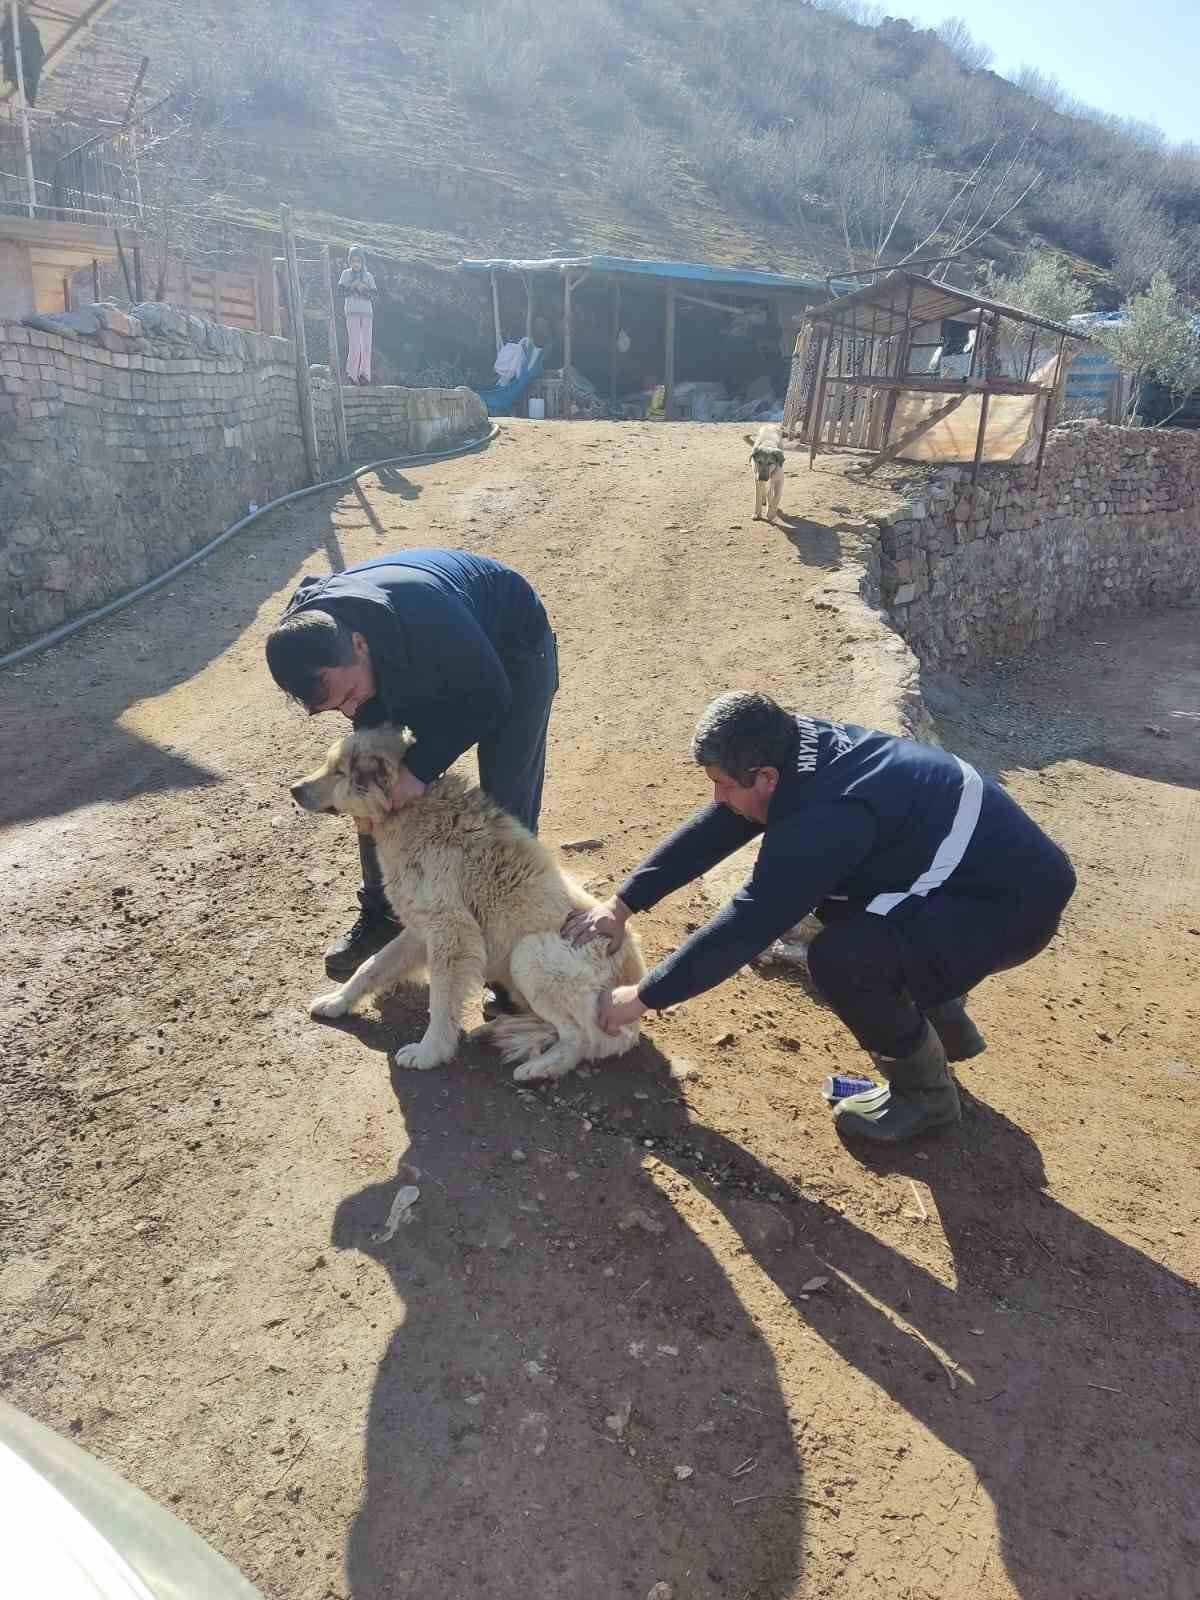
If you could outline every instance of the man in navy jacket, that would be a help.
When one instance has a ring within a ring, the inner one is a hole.
[[[762,842],[752,875],[727,905],[635,987],[617,989],[601,1001],[601,1023],[610,1032],[650,1010],[675,1005],[721,983],[814,909],[825,926],[806,953],[811,979],[878,1066],[888,1085],[845,1099],[835,1108],[840,1129],[877,1142],[895,1142],[960,1118],[958,1095],[947,1064],[985,1048],[961,1001],[987,975],[1028,961],[1051,941],[1076,880],[1067,857],[998,785],[941,748],[786,711],[762,693],[731,692],[712,701],[697,726],[692,753],[713,783],[714,801],[651,853],[611,900],[591,911],[572,914],[563,931],[576,942],[603,935],[619,945],[625,923],[761,834]]]
[[[541,804],[549,714],[558,683],[556,643],[539,596],[519,573],[490,558],[458,550],[414,549],[383,556],[324,578],[304,578],[266,644],[267,664],[276,684],[313,714],[336,710],[352,720],[355,729],[386,724],[409,727],[417,738],[391,796],[394,806],[412,802],[466,750],[476,745],[481,787],[535,833]],[[326,969],[331,977],[345,977],[398,933],[383,891],[377,855],[368,824],[360,824],[359,847],[363,872],[359,919],[326,954]]]

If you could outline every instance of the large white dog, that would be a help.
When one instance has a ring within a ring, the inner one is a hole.
[[[387,798],[412,739],[392,729],[351,734],[335,743],[320,770],[291,787],[293,798],[307,810],[370,819],[386,894],[404,930],[339,988],[313,1001],[310,1014],[323,1019],[344,1016],[363,998],[392,987],[406,976],[427,968],[429,979],[429,1023],[423,1039],[396,1052],[397,1065],[425,1070],[450,1061],[457,1051],[465,1006],[488,982],[502,984],[526,1011],[485,1024],[470,1036],[496,1045],[518,1081],[561,1077],[585,1060],[619,1055],[633,1046],[639,1034],[635,1023],[610,1036],[597,1022],[598,996],[609,987],[637,983],[646,971],[637,940],[629,933],[615,955],[601,939],[575,949],[558,932],[570,912],[597,902],[565,874],[546,846],[481,792],[453,774],[435,781],[421,799],[391,811]]]

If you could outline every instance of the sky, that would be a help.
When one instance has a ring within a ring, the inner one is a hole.
[[[960,16],[974,37],[995,51],[994,69],[1006,76],[1025,63],[1056,78],[1072,97],[1096,108],[1156,124],[1173,143],[1200,140],[1200,0],[1035,0],[888,0],[887,12],[910,19],[919,27],[935,27],[948,16]]]

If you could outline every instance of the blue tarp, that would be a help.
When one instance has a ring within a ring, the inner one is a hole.
[[[525,260],[509,259],[459,260],[459,270],[475,273],[563,273],[568,270],[587,270],[602,274],[620,274],[689,281],[720,287],[818,293],[828,298],[831,287],[824,278],[780,274],[750,269],[718,267],[706,264],[661,260],[643,260],[603,255]],[[849,291],[857,285],[834,281],[832,291],[835,295]]]
[[[516,403],[529,387],[541,375],[544,359],[544,349],[539,349],[532,363],[516,378],[507,383],[479,392],[490,417],[511,416]]]

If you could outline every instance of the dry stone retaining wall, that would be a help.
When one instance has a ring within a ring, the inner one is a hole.
[[[1090,611],[1186,604],[1200,599],[1200,434],[1179,430],[1126,429],[1089,423],[1055,430],[1048,443],[1041,484],[1036,487],[1034,467],[989,467],[972,488],[968,469],[950,468],[934,473],[922,494],[878,522],[877,557],[870,563],[863,597],[882,608],[924,665],[945,668],[965,666],[1013,654]]]

